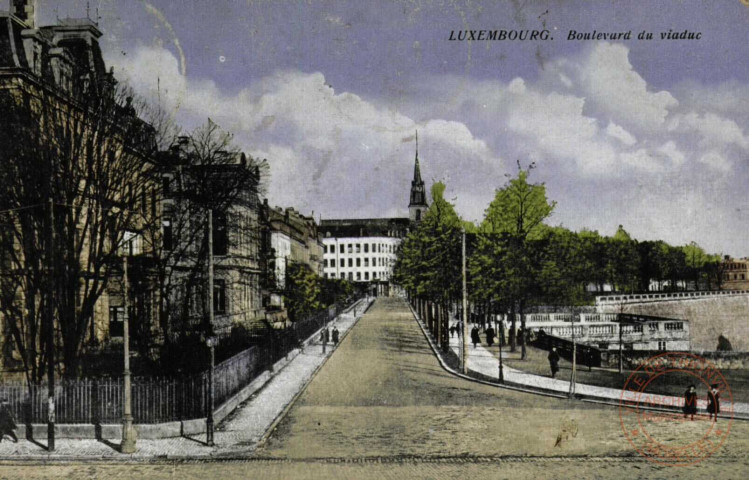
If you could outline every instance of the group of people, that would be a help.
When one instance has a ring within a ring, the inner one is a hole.
[[[707,394],[707,406],[706,410],[709,415],[709,419],[717,423],[718,414],[720,413],[720,392],[718,388],[718,384],[712,384],[710,389]],[[691,420],[694,420],[694,415],[697,414],[697,394],[695,385],[693,384],[685,391],[684,398],[684,406],[683,408],[684,418],[691,417]]]
[[[331,341],[331,331],[326,327],[321,331],[320,336],[320,342],[326,344]],[[340,335],[339,331],[334,324],[332,332],[332,341],[334,345],[338,343]]]
[[[494,344],[497,337],[496,333],[493,327],[490,324],[484,331],[487,346],[492,347]],[[470,337],[475,349],[481,342],[481,339],[479,327],[475,323],[470,332]],[[459,338],[462,334],[462,322],[457,322],[459,323],[451,325],[449,329],[451,337],[455,337],[456,332]]]

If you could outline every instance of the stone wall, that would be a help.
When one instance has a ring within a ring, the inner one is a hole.
[[[723,335],[730,341],[735,351],[749,351],[749,295],[738,295],[736,296],[713,297],[641,303],[629,303],[622,305],[611,304],[599,306],[599,310],[603,313],[630,313],[688,320],[690,329],[692,346],[693,351],[716,351],[719,336]]]

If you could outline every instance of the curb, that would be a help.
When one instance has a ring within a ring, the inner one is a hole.
[[[406,301],[413,316],[416,321],[443,369],[453,375],[472,382],[518,392],[567,400],[578,400],[584,402],[602,405],[621,407],[621,403],[605,397],[601,397],[585,394],[576,393],[571,396],[541,388],[535,388],[513,382],[506,382],[502,384],[481,379],[470,376],[457,371],[450,367],[444,360],[437,346],[432,339],[422,321],[416,313],[410,303]],[[671,409],[667,408],[640,406],[639,409],[643,410],[672,413],[676,411],[681,412],[678,408]],[[732,417],[720,417],[732,420],[749,421],[749,415],[734,413]]]

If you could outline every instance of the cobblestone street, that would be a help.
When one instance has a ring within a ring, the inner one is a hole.
[[[622,432],[617,408],[508,391],[458,378],[442,369],[403,299],[380,298],[354,327],[265,442],[250,458],[211,462],[91,463],[87,464],[25,465],[0,465],[0,478],[396,478],[698,478],[720,474],[721,478],[742,478],[749,465],[745,453],[749,444],[749,429],[746,422],[735,422],[728,440],[715,456],[693,467],[657,467],[635,453]],[[678,435],[689,435],[694,425],[686,424]]]

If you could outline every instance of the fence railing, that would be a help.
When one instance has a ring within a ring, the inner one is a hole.
[[[688,299],[723,296],[749,295],[749,291],[739,290],[726,290],[722,291],[701,291],[685,292],[632,294],[612,295],[600,296],[596,297],[596,306],[626,303],[634,303]]]
[[[271,332],[264,344],[251,347],[213,367],[214,405],[220,406],[256,378],[262,371],[298,346],[298,339],[305,339],[335,317],[346,307],[340,303],[296,323],[285,331]],[[148,424],[191,419],[205,417],[209,402],[208,371],[174,378],[132,377],[132,409],[135,423]],[[119,378],[98,378],[64,379],[57,381],[55,391],[55,415],[57,423],[82,424],[105,424],[120,423],[123,415],[123,380]],[[0,399],[5,400],[17,423],[46,423],[48,416],[48,392],[46,384],[27,384],[22,382],[0,384]]]

